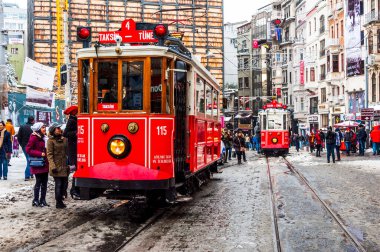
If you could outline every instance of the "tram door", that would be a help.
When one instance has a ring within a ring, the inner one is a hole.
[[[175,169],[176,177],[178,182],[183,181],[188,170],[186,162],[186,109],[187,73],[187,64],[182,61],[176,61],[175,66],[176,72],[175,70],[174,93],[175,117],[175,140],[174,147]]]

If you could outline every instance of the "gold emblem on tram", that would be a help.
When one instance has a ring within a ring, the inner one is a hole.
[[[109,131],[109,125],[107,123],[103,123],[101,126],[101,130],[104,134],[105,133]]]
[[[139,127],[137,123],[133,122],[129,123],[128,127],[128,131],[132,134],[135,134],[139,129]]]

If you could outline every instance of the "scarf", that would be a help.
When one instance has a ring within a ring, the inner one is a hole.
[[[5,128],[1,131],[0,136],[0,148],[2,148],[5,134],[6,129]]]

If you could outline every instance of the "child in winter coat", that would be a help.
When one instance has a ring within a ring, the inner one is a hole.
[[[14,136],[12,147],[13,151],[13,155],[11,156],[16,157],[18,158],[19,156],[19,144],[18,137],[16,136]]]

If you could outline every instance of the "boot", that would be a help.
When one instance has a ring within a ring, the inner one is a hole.
[[[49,207],[51,205],[47,204],[47,203],[45,199],[41,200],[40,201],[40,207],[45,207],[45,206]]]
[[[57,201],[56,206],[57,209],[63,209],[67,207],[62,201]]]
[[[37,200],[33,200],[32,205],[32,206],[36,207],[40,205],[39,201]]]

